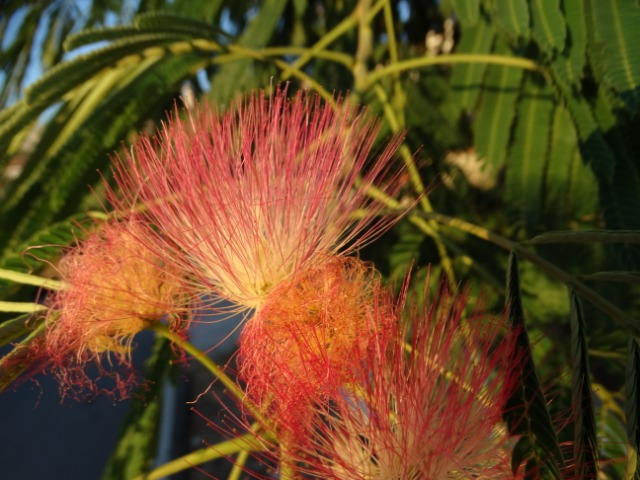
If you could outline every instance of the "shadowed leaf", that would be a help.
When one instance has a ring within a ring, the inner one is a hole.
[[[571,326],[572,336],[571,347],[573,368],[572,375],[572,387],[574,430],[574,456],[575,468],[574,472],[576,480],[593,480],[598,478],[598,462],[597,428],[595,420],[591,386],[585,323],[581,305],[576,293],[572,291],[570,295],[571,309]]]
[[[520,286],[517,256],[513,251],[509,258],[507,277],[506,299],[511,327],[518,333],[516,358],[514,358],[514,369],[519,372],[518,386],[505,405],[503,414],[511,435],[521,435],[527,437],[514,452],[514,469],[525,461],[525,478],[562,479],[560,469],[563,459],[556,434],[544,398],[532,357],[530,342],[526,331]]]
[[[530,4],[532,21],[532,36],[536,41],[545,55],[551,58],[556,54],[564,50],[566,33],[566,29],[565,20],[560,9],[559,0],[531,0]]]
[[[33,360],[29,346],[29,344],[45,332],[45,323],[43,317],[32,317],[32,321],[30,322],[26,330],[29,331],[28,336],[15,346],[10,352],[0,359],[0,393],[12,383],[26,370],[31,366]],[[21,336],[27,332],[20,332]]]
[[[640,231],[634,230],[598,230],[596,231],[582,231],[578,232],[572,231],[563,231],[547,232],[521,243],[534,245],[545,244],[582,243],[631,243],[636,244],[640,243]]]
[[[636,339],[631,339],[629,343],[629,353],[626,370],[626,380],[625,384],[626,402],[625,408],[626,420],[627,441],[629,450],[628,454],[629,464],[627,469],[627,473],[631,478],[640,479],[640,458],[638,454],[638,448],[640,444],[640,417],[639,413],[640,405],[640,348]]]

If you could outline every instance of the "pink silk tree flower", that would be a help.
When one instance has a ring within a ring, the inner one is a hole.
[[[166,315],[179,313],[179,302],[182,288],[178,271],[164,265],[136,240],[144,226],[133,218],[123,223],[106,223],[62,257],[58,269],[66,287],[50,295],[44,335],[34,346],[34,354],[45,370],[53,372],[59,379],[61,394],[79,397],[89,394],[106,393],[122,398],[127,395],[135,377],[131,365],[132,337]],[[91,368],[97,369],[99,377],[111,380],[111,384],[102,380],[100,388],[87,371]]]
[[[389,326],[375,323],[372,299],[381,288],[379,275],[371,265],[354,258],[339,256],[327,259],[322,263],[277,286],[266,298],[263,305],[246,325],[241,333],[239,354],[240,378],[246,382],[247,395],[272,422],[272,427],[288,437],[307,436],[305,424],[312,418],[314,405],[326,401],[340,389],[353,375],[353,363],[385,333]]]
[[[366,187],[373,184],[387,192],[398,188],[397,176],[388,180],[389,188],[381,184],[387,176],[391,158],[401,141],[397,136],[373,161],[369,159],[380,125],[371,116],[339,100],[337,108],[322,104],[320,97],[300,92],[290,99],[285,88],[279,89],[269,99],[262,93],[256,93],[221,113],[204,104],[182,118],[176,114],[153,138],[141,137],[126,156],[118,159],[115,167],[120,199],[113,193],[111,201],[118,209],[136,208],[165,238],[157,254],[180,266],[204,292],[213,291],[244,309],[258,309],[269,291],[299,271],[314,265],[323,257],[351,251],[377,236],[397,218],[379,215],[385,206],[367,196]]]
[[[427,307],[405,309],[405,321],[397,323],[391,335],[381,337],[381,343],[362,358],[354,359],[359,375],[336,396],[324,411],[319,409],[319,419],[311,436],[313,447],[302,454],[299,463],[301,471],[313,478],[380,480],[385,479],[479,479],[512,478],[506,426],[502,423],[502,411],[507,399],[515,387],[514,364],[515,334],[508,332],[504,318],[488,318],[478,310],[467,318],[464,313],[469,297],[442,294]]]

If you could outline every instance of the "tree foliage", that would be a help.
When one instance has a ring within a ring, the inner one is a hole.
[[[557,442],[576,436],[575,457],[594,463],[577,475],[591,479],[601,459],[601,476],[624,478],[626,465],[606,433],[627,428],[634,463],[637,456],[637,343],[627,356],[627,337],[640,333],[637,268],[640,263],[640,72],[640,6],[636,0],[442,0],[278,0],[252,1],[159,0],[88,2],[8,0],[0,17],[0,269],[35,274],[81,234],[83,221],[101,213],[102,178],[110,179],[109,155],[131,140],[137,131],[154,129],[174,105],[202,99],[224,108],[230,98],[256,88],[270,89],[280,81],[317,92],[330,102],[334,94],[346,94],[383,118],[385,136],[407,132],[399,161],[408,165],[404,196],[423,198],[392,231],[361,253],[376,263],[391,280],[402,276],[409,264],[431,264],[432,278],[445,277],[452,286],[469,278],[495,297],[495,305],[518,303],[519,327],[541,341],[522,345],[530,357],[520,396],[513,396],[511,408],[526,417],[510,427],[521,436],[514,458],[532,477],[557,478],[565,467]],[[552,414],[574,408],[574,426],[554,433],[541,386],[548,377],[573,368],[575,377],[564,375],[554,384]],[[19,317],[6,313],[0,326],[1,342],[30,341],[35,332]],[[3,301],[31,301],[35,289],[0,278]],[[607,399],[621,397],[627,384],[627,420]],[[46,245],[32,256],[30,246]],[[503,292],[505,276],[511,286]]]

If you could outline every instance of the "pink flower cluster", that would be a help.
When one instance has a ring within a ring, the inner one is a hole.
[[[148,240],[158,255],[187,272],[196,287],[207,293],[213,291],[243,308],[258,309],[270,291],[296,274],[320,263],[324,257],[347,253],[373,239],[394,220],[391,216],[379,216],[385,206],[367,196],[366,186],[385,182],[390,160],[400,141],[397,137],[372,162],[367,163],[380,125],[372,117],[343,102],[338,110],[322,104],[319,97],[299,93],[292,99],[287,98],[285,89],[268,98],[258,93],[220,113],[207,106],[200,107],[183,120],[176,115],[153,139],[141,137],[128,156],[119,160],[115,171],[121,195],[113,201],[123,209],[142,204],[142,215],[161,232],[162,241]]]
[[[156,322],[169,313],[176,315],[169,322],[176,325],[180,322],[182,289],[179,271],[171,265],[164,263],[136,239],[147,226],[133,216],[125,222],[106,222],[87,234],[85,240],[65,254],[57,268],[67,287],[50,294],[47,300],[49,308],[45,322],[45,335],[32,344],[32,355],[45,371],[51,371],[58,377],[62,395],[84,396],[88,394],[109,393],[121,398],[126,397],[135,378],[131,363],[132,338],[139,332]],[[99,385],[87,371],[89,366],[95,368],[103,380]],[[120,365],[119,369],[110,368],[114,363]]]
[[[443,289],[434,299],[424,304],[402,297],[393,309],[378,308],[376,318],[388,328],[358,359],[350,382],[321,409],[308,448],[306,472],[323,478],[348,479],[366,479],[513,478],[508,447],[508,435],[502,423],[502,412],[506,401],[513,392],[515,378],[510,373],[514,357],[514,336],[500,337],[505,331],[502,319],[485,316],[481,308],[468,315],[463,313],[469,307],[468,294],[451,295]],[[390,300],[377,299],[385,306]]]
[[[131,338],[149,325],[188,312],[189,300],[212,294],[235,304],[248,318],[240,339],[240,379],[245,383],[247,396],[260,412],[263,430],[280,441],[274,448],[285,471],[321,478],[377,479],[398,478],[503,478],[509,473],[506,448],[507,434],[501,422],[502,407],[513,386],[508,363],[513,357],[513,339],[500,320],[463,315],[468,297],[443,294],[423,307],[411,306],[404,295],[395,300],[371,265],[347,255],[378,236],[396,220],[368,190],[371,186],[393,197],[400,188],[398,177],[390,172],[391,159],[401,140],[396,138],[374,158],[370,157],[380,125],[373,117],[339,99],[337,108],[322,104],[318,97],[301,93],[289,98],[285,87],[270,97],[256,93],[222,113],[203,105],[182,118],[178,112],[154,137],[141,136],[128,153],[114,162],[118,189],[108,195],[122,220],[110,221],[66,256],[59,270],[68,287],[51,298],[44,341],[37,343],[66,386],[90,385],[83,368],[90,361],[102,367],[104,359],[129,365]],[[115,377],[118,390],[128,383],[128,378]]]

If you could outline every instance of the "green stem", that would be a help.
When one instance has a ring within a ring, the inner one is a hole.
[[[303,82],[308,84],[322,96],[328,102],[335,106],[335,101],[330,93],[318,82],[312,77],[308,75],[298,68],[291,70],[292,65],[280,59],[274,59],[274,64],[284,72],[281,75],[282,79],[288,79],[287,72],[298,78]],[[232,45],[227,48],[231,52],[241,53],[245,57],[253,58],[257,60],[264,61],[270,56],[281,55],[286,54],[287,48],[279,47],[269,49],[253,50],[237,45]],[[314,52],[313,56],[325,57],[329,56],[325,53]],[[351,57],[347,56],[349,65],[352,61]],[[309,49],[303,49],[305,52]]]
[[[16,283],[35,286],[52,290],[60,290],[66,288],[66,284],[67,283],[30,274],[3,269],[0,268],[0,279],[7,280]]]
[[[291,73],[314,90],[328,103],[335,109],[339,106],[334,98],[333,94],[330,93],[317,81],[314,78],[300,70],[296,70]],[[281,60],[277,59],[274,62],[277,67],[284,71],[289,68],[289,64]]]
[[[0,312],[23,313],[35,313],[48,309],[45,305],[35,303],[27,302],[14,302],[0,301]]]
[[[220,64],[229,63],[249,58],[261,61],[266,61],[266,57],[261,56],[258,52],[241,47],[233,48],[238,52],[227,54],[221,54],[214,57],[207,63],[213,64]],[[321,84],[312,77],[300,70],[295,70],[290,73],[302,82],[306,84],[316,91],[326,101],[337,109],[337,104],[332,94],[327,91]],[[274,59],[273,62],[278,68],[284,71],[290,69],[290,64],[280,59]],[[237,53],[242,51],[244,54]]]
[[[400,148],[399,152],[407,169],[407,172],[414,187],[415,192],[420,198],[421,205],[424,211],[434,211],[425,192],[425,187],[417,167],[411,154],[407,146],[404,143]],[[401,131],[401,127],[397,117],[393,109],[388,100],[387,94],[381,86],[375,85],[374,90],[382,104],[385,116],[393,133],[397,134]]]
[[[390,0],[387,0],[384,4],[383,9],[385,28],[387,33],[389,54],[390,62],[391,65],[398,63],[399,58],[398,53],[398,49],[395,34],[395,30],[394,26],[393,17],[392,6]]]
[[[373,31],[367,20],[367,14],[371,7],[371,0],[359,0],[356,9],[358,21],[357,34],[357,45],[355,55],[355,61],[352,70],[356,90],[361,90],[360,86],[365,84],[368,77],[368,73],[367,62],[373,52]]]
[[[431,237],[433,233],[426,221],[433,220],[439,223],[465,232],[494,244],[508,251],[514,251],[521,257],[529,261],[553,278],[565,284],[597,308],[625,327],[630,329],[636,337],[640,335],[640,327],[634,318],[630,316],[572,275],[536,254],[526,249],[524,245],[497,234],[483,227],[455,218],[433,212],[420,212],[409,214],[408,219]],[[371,197],[386,203],[391,209],[400,209],[400,203],[375,187],[371,187],[368,192]]]
[[[263,451],[266,447],[252,434],[249,433],[242,436],[213,445],[190,453],[166,463],[145,474],[139,475],[133,478],[133,480],[158,480],[201,464],[231,455],[251,451]]]
[[[572,275],[536,254],[530,251],[521,244],[494,233],[484,228],[466,221],[436,213],[422,213],[417,214],[436,221],[441,224],[463,231],[494,244],[508,251],[515,251],[520,257],[529,261],[553,278],[565,284],[598,309],[609,316],[623,326],[632,331],[635,336],[640,335],[640,328],[635,319],[630,316]]]
[[[280,480],[295,480],[295,470],[290,451],[290,447],[291,443],[289,439],[283,439],[280,443]]]
[[[503,66],[535,71],[539,71],[541,67],[536,63],[529,59],[519,57],[485,54],[451,54],[449,55],[440,55],[433,57],[426,57],[414,58],[398,62],[376,70],[369,75],[369,79],[370,84],[374,84],[386,76],[400,72],[410,70],[438,65],[460,63],[478,63]]]
[[[295,71],[300,69],[319,52],[339,38],[357,25],[359,20],[358,11],[358,7],[354,11],[331,30],[322,36],[307,52],[303,54],[284,70],[282,74],[282,79],[285,80],[295,73]],[[384,5],[387,0],[379,0],[371,9],[367,14],[365,19],[370,22],[375,15]]]
[[[244,450],[239,452],[233,467],[227,479],[228,480],[240,480],[240,477],[244,470],[244,467],[249,456],[249,450]]]
[[[627,355],[622,353],[616,352],[605,351],[589,348],[588,352],[590,356],[602,358],[610,360],[617,361],[622,365],[627,359]]]
[[[410,214],[407,219],[427,235],[433,239],[441,261],[442,267],[447,277],[449,286],[452,290],[456,290],[455,274],[453,268],[453,264],[448,254],[447,248],[440,239],[439,228],[436,222],[427,220],[414,214]],[[401,210],[402,206],[395,198],[391,197],[373,185],[366,185],[367,194],[372,198],[377,200],[386,205],[391,209],[396,210]]]
[[[389,64],[394,65],[399,62],[398,45],[397,45],[391,0],[389,0],[385,3],[383,12],[384,16],[385,28],[387,33],[389,57]],[[406,101],[406,96],[402,87],[399,74],[392,75],[393,93],[393,106],[401,117],[399,120],[399,128],[404,128],[405,123],[404,112]]]
[[[194,40],[177,42],[167,45],[166,49],[175,54],[180,54],[196,50],[215,53],[228,57],[230,61],[236,61],[246,59],[247,57],[262,60],[275,56],[291,55],[304,56],[308,60],[315,57],[330,60],[343,65],[349,69],[353,63],[353,57],[342,52],[323,50],[314,50],[302,47],[283,46],[267,47],[255,49],[235,44],[223,45],[211,40],[199,39]],[[152,56],[163,55],[165,51],[155,48],[147,49],[147,55]],[[237,55],[232,59],[231,54]],[[292,67],[288,63],[286,67]]]
[[[299,56],[310,54],[316,58],[329,60],[342,65],[347,68],[351,68],[354,60],[351,55],[341,52],[326,50],[322,50],[311,52],[310,48],[296,47],[290,47],[268,47],[252,50],[258,55],[263,58],[275,56],[286,56],[284,55]],[[241,51],[246,51],[251,50],[245,47],[230,45],[229,50],[233,52],[234,50]]]
[[[237,45],[229,45],[225,46],[210,40],[197,39],[187,42],[175,42],[165,48],[175,54],[185,53],[189,51],[198,50],[217,53],[197,68],[201,68],[207,64],[222,64],[251,58],[261,61],[265,61],[270,57],[285,55],[301,55],[292,65],[280,59],[274,59],[274,64],[284,72],[281,76],[284,81],[291,76],[296,77],[313,88],[329,103],[335,104],[333,97],[323,86],[312,77],[303,72],[300,67],[296,67],[297,63],[301,66],[314,57],[331,60],[350,68],[354,59],[349,55],[338,52],[326,51],[316,46],[311,49],[292,47],[270,47],[259,49],[253,49]],[[155,55],[161,54],[163,50],[155,49],[148,49]],[[131,56],[133,60],[138,57]]]

